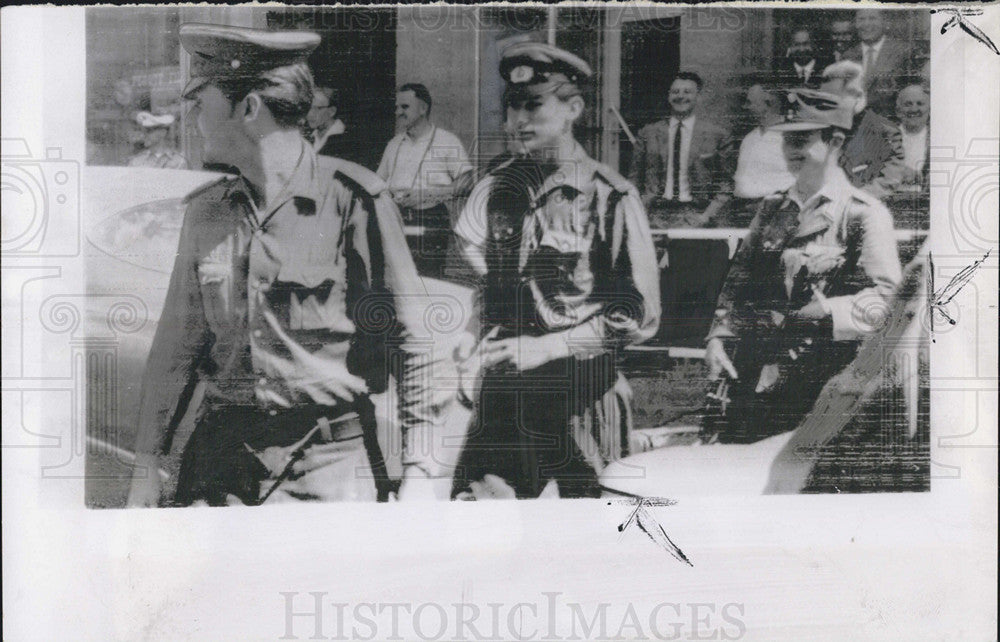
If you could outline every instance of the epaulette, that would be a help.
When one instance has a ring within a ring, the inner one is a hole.
[[[594,161],[595,167],[595,175],[599,177],[610,185],[614,190],[625,193],[635,190],[633,184],[626,178],[610,167],[600,162]]]
[[[358,164],[348,161],[325,156],[317,156],[321,168],[333,170],[334,174],[346,179],[355,184],[372,196],[376,196],[386,190],[388,186],[382,178],[370,170]]]
[[[880,199],[873,195],[859,188],[853,188],[850,195],[853,201],[857,201],[868,206],[880,206],[884,205]]]
[[[238,179],[227,175],[224,175],[216,179],[210,181],[188,193],[183,200],[184,205],[190,204],[195,199],[206,198],[213,194],[215,190],[219,190],[221,196],[228,189],[231,182]]]

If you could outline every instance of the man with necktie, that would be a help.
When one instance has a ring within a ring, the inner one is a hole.
[[[700,75],[690,71],[683,71],[677,74],[670,87],[668,96],[669,116],[639,130],[629,177],[640,192],[644,203],[650,211],[651,224],[655,227],[701,227],[710,222],[715,213],[728,201],[732,192],[733,159],[733,141],[728,131],[696,113],[704,85]]]
[[[884,12],[876,9],[861,9],[855,15],[855,26],[860,43],[845,53],[846,58],[860,63],[863,69],[865,86],[869,106],[882,116],[892,118],[894,114],[896,96],[898,92],[898,79],[908,76],[912,73],[911,49],[907,44],[887,34]]]
[[[699,75],[690,71],[681,71],[672,82],[668,96],[669,116],[639,130],[629,177],[640,193],[653,229],[699,228],[718,224],[718,218],[732,199],[735,168],[734,141],[726,130],[696,112],[702,95],[703,81]],[[719,285],[724,277],[729,258],[728,244],[724,241],[674,239],[669,241],[660,265],[666,268],[661,281],[664,319],[669,322],[661,324],[661,341],[672,341],[682,338],[698,341],[710,317]]]

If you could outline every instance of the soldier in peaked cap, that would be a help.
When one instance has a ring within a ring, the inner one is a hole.
[[[178,169],[188,169],[187,160],[171,146],[169,139],[170,128],[176,119],[170,114],[156,115],[145,111],[141,111],[136,114],[136,122],[142,129],[144,150],[130,159],[128,165],[132,167],[144,167]]]
[[[725,372],[732,380],[729,390],[730,403],[724,417],[706,427],[708,436],[731,442],[754,441],[795,428],[811,408],[825,382],[852,360],[861,338],[877,329],[889,298],[901,280],[901,270],[889,210],[874,197],[852,186],[839,163],[840,150],[853,122],[853,99],[804,88],[789,92],[785,120],[773,128],[783,132],[783,153],[796,182],[789,190],[765,197],[735,258],[720,295],[714,323],[707,339],[706,359],[712,379]]]
[[[408,348],[420,312],[404,302],[423,290],[405,241],[399,215],[380,178],[353,163],[316,155],[300,132],[312,102],[313,80],[305,59],[321,40],[308,32],[273,32],[215,25],[187,24],[180,28],[181,43],[192,54],[192,77],[184,91],[204,142],[204,160],[236,168],[238,175],[219,180],[191,194],[164,309],[143,379],[137,448],[139,459],[128,500],[131,505],[156,505],[162,493],[154,472],[199,381],[205,390],[196,428],[184,450],[174,503],[205,501],[211,504],[288,500],[385,499],[391,487],[375,438],[375,411],[368,395],[386,388],[387,344],[398,339],[404,354],[399,392],[405,468],[401,498],[430,487],[417,481],[436,474],[434,461],[420,442],[434,421],[419,384],[421,368],[429,367]]]
[[[659,298],[657,267],[647,219],[635,188],[616,172],[589,157],[573,136],[573,125],[585,108],[580,86],[592,75],[589,66],[577,56],[547,44],[521,43],[504,50],[499,70],[506,82],[506,128],[510,138],[510,158],[497,166],[475,186],[455,228],[464,256],[482,279],[482,342],[468,360],[483,368],[475,422],[463,456],[463,482],[475,487],[481,478],[504,479],[519,497],[537,497],[554,479],[561,497],[598,496],[597,476],[607,462],[620,456],[627,442],[628,386],[615,372],[615,351],[650,338],[658,328]]]

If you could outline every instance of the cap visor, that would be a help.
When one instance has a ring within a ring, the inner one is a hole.
[[[198,76],[190,79],[181,92],[181,99],[188,99],[192,98],[194,94],[208,84],[208,79],[202,76]]]
[[[824,129],[832,125],[821,123],[800,122],[802,123],[781,123],[770,127],[769,129],[775,131],[806,131]]]

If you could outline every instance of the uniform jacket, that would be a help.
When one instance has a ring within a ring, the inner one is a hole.
[[[868,104],[881,115],[888,117],[894,113],[896,96],[899,88],[897,80],[912,73],[911,48],[902,41],[885,35],[885,40],[873,65],[871,73],[864,78]],[[845,53],[846,58],[863,64],[863,46],[859,43]]]
[[[781,192],[764,199],[733,262],[719,298],[717,316],[709,337],[738,337],[745,333],[767,332],[773,325],[772,311],[785,315],[806,305],[813,297],[811,286],[815,284],[823,289],[832,310],[833,340],[857,339],[875,328],[877,318],[901,280],[901,270],[891,217],[884,205],[869,194],[851,186],[844,175],[838,175],[837,179],[829,182],[800,209],[788,192]]]
[[[855,117],[855,125],[849,139],[845,141],[840,161],[852,184],[868,192],[879,199],[884,199],[895,192],[903,180],[905,158],[899,126],[868,108]]]
[[[727,131],[699,115],[693,128],[688,169],[692,197],[696,203],[705,204],[720,194],[732,194],[732,179],[735,169],[735,157],[734,142]],[[641,128],[638,134],[633,156],[629,177],[639,191],[643,203],[648,206],[654,199],[663,196],[666,183],[666,169],[671,151],[669,117]]]
[[[205,408],[235,404],[268,408],[299,407],[303,404],[336,405],[339,401],[330,381],[344,368],[365,379],[373,392],[385,387],[384,355],[377,354],[389,335],[408,342],[422,326],[415,295],[423,291],[404,237],[399,214],[378,177],[358,165],[318,156],[305,143],[302,159],[282,194],[265,209],[255,206],[248,183],[240,177],[222,179],[190,194],[172,276],[142,383],[137,451],[157,454],[169,447],[169,435],[184,412],[196,381],[205,382]],[[403,431],[426,426],[431,420],[411,377],[419,362],[408,358],[400,388]]]
[[[531,174],[515,166],[513,161],[503,162],[474,188],[456,226],[456,233],[464,242],[466,255],[486,280],[485,302],[487,317],[520,333],[567,332],[572,350],[581,357],[644,341],[656,333],[661,313],[656,259],[647,217],[634,187],[615,171],[589,158],[578,145],[576,157],[553,174],[532,184],[523,178]]]

